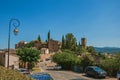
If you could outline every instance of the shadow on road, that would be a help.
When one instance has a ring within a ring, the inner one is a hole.
[[[95,78],[94,76],[90,76],[90,75],[83,74],[82,76],[89,78],[95,79],[96,80],[100,80],[98,79],[102,80],[100,79],[106,79],[103,77]]]
[[[86,80],[88,79],[83,79],[77,78],[79,79],[69,79],[72,80]]]

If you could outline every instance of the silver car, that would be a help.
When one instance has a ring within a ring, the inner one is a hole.
[[[86,74],[90,76],[92,76],[96,78],[103,77],[105,78],[107,76],[107,72],[100,68],[101,67],[93,66],[88,66],[86,69]]]
[[[59,65],[55,65],[54,68],[55,70],[59,70],[63,68]]]

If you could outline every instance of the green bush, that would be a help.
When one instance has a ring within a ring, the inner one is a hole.
[[[119,70],[120,64],[119,60],[115,58],[107,58],[103,60],[101,60],[100,64],[97,64],[104,69],[105,70],[106,70],[109,76],[114,76],[115,78],[118,70]]]
[[[94,63],[94,58],[89,54],[84,54],[80,59],[80,66],[84,67],[83,68],[83,71],[85,71],[85,69],[87,66],[91,66],[94,65],[95,61]]]
[[[73,66],[79,63],[79,59],[78,59],[77,55],[76,55],[70,51],[65,51],[61,53],[56,53],[53,57],[53,61],[62,66],[62,69],[68,70],[72,69]]]
[[[23,74],[13,70],[5,68],[5,67],[0,66],[0,80],[34,80],[30,78],[26,75],[23,75]]]

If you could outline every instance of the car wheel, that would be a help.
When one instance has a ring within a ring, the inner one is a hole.
[[[105,78],[106,78],[106,76],[102,77]]]
[[[90,76],[87,72],[86,75],[88,78]]]
[[[98,78],[98,75],[93,76],[96,78]]]

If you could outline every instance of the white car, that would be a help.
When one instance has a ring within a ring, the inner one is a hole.
[[[59,70],[63,68],[59,65],[55,65],[54,68],[55,70]]]
[[[117,79],[120,80],[120,71],[118,71],[117,74]]]
[[[20,68],[16,70],[19,72],[25,74],[30,74],[29,70],[25,68]]]

